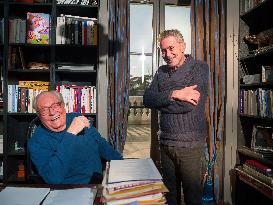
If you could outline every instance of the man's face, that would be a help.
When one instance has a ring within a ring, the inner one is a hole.
[[[182,65],[184,60],[184,52],[186,47],[185,42],[179,44],[175,36],[170,36],[165,38],[160,42],[161,53],[164,60],[169,66],[175,69]]]
[[[39,117],[44,126],[51,130],[55,132],[59,132],[63,131],[66,127],[66,112],[64,106],[54,94],[50,93],[45,93],[47,94],[42,94],[38,99],[37,104]]]

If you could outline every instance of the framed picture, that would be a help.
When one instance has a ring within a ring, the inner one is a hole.
[[[272,151],[273,153],[273,127],[267,127],[254,125],[253,130],[251,143],[251,147],[255,150],[268,151]]]

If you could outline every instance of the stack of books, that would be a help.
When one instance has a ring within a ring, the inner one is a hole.
[[[244,164],[243,165],[243,171],[259,180],[269,186],[273,188],[273,172],[271,168],[263,164],[262,163],[255,160],[246,160]]]
[[[150,159],[136,159],[116,160],[112,160],[108,165],[106,171],[106,176],[103,183],[103,202],[108,205],[113,205],[128,204],[132,203],[149,205],[152,204],[165,204],[166,200],[164,194],[164,193],[168,191],[163,182],[162,183],[162,178],[153,161],[149,158]]]

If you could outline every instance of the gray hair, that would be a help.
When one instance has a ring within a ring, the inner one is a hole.
[[[158,37],[158,39],[159,45],[161,41],[166,38],[170,36],[174,36],[177,40],[178,43],[183,43],[184,41],[184,40],[183,36],[179,30],[175,29],[170,29],[172,30],[165,30],[160,33]]]
[[[53,91],[44,91],[39,94],[34,98],[33,103],[33,109],[37,110],[36,111],[38,110],[38,106],[37,104],[39,97],[45,94],[51,93],[52,94],[56,96],[60,102],[64,103],[64,102],[62,94],[56,91],[52,90]]]

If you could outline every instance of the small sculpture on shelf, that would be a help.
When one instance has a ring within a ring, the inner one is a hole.
[[[23,162],[21,160],[18,165],[17,177],[20,178],[24,178],[25,176],[25,167]]]
[[[18,141],[15,141],[14,146],[15,153],[16,152],[23,152],[24,150],[24,148],[20,146],[19,145]]]
[[[271,29],[266,30],[254,35],[246,35],[243,39],[248,46],[250,51],[256,50],[255,52],[267,51],[265,49],[273,46],[273,28],[269,28]]]

